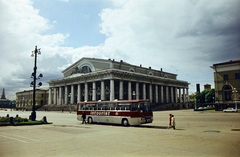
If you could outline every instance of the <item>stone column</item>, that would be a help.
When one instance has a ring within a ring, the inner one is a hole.
[[[49,88],[49,94],[48,101],[48,105],[51,105],[52,101],[52,90],[53,89]]]
[[[183,88],[183,103],[187,102],[186,101],[185,88]]]
[[[81,84],[78,84],[78,90],[77,94],[78,92],[77,101],[80,102],[81,100]]]
[[[101,100],[105,100],[105,85],[104,81],[101,81]]]
[[[56,87],[54,87],[54,105],[58,104],[57,103],[57,98]]]
[[[157,104],[159,101],[158,86],[159,85],[155,85],[155,96],[156,94],[155,100]]]
[[[161,84],[160,88],[161,92],[160,100],[161,98],[161,103],[164,103],[164,99],[163,94],[164,94],[163,90],[163,86]]]
[[[115,97],[114,86],[114,81],[112,78],[110,81],[110,101],[113,101]]]
[[[189,91],[188,90],[190,89],[186,88],[187,96],[187,102],[189,102]]]
[[[128,100],[132,100],[132,96],[131,87],[131,82],[129,80],[128,85]]]
[[[179,88],[179,103],[182,103],[182,99],[181,88]]]
[[[92,100],[95,101],[96,101],[96,82],[93,82],[92,87],[93,87],[92,92],[93,96],[92,94]]]
[[[146,85],[147,84],[143,83],[143,99],[146,100]]]
[[[153,98],[152,88],[152,84],[149,84],[149,95],[150,99],[149,97],[150,101],[151,103]]]
[[[139,84],[140,83],[136,82],[136,100],[139,100]]]
[[[85,82],[85,92],[84,101],[87,101],[88,99],[88,84],[89,83]]]
[[[70,100],[71,104],[74,104],[74,85],[71,85],[71,102]]]
[[[59,87],[59,105],[62,105],[62,87]]]
[[[168,88],[170,87],[166,86],[166,103],[169,103],[169,93]]]
[[[178,103],[178,96],[177,91],[177,87],[173,88],[175,89],[175,103]]]
[[[123,98],[123,81],[121,80],[119,84],[120,88],[119,86],[119,99],[122,100]]]
[[[65,89],[65,105],[69,104],[68,103],[68,86],[66,84]]]
[[[170,89],[171,87],[171,103],[174,103],[174,96],[173,91],[173,87],[171,85]]]

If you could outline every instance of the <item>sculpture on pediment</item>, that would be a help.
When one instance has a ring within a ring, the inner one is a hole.
[[[77,67],[74,68],[76,69],[73,69],[71,74],[73,74],[82,73],[82,69],[80,69]]]

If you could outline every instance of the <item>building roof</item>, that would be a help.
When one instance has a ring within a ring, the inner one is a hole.
[[[236,63],[240,63],[240,59],[236,60],[232,60],[225,62],[213,64],[213,66],[223,65]]]
[[[28,92],[33,92],[33,89],[29,90],[26,90],[14,93],[16,94]],[[41,89],[36,89],[36,91],[48,91],[50,89],[48,88],[39,88]]]

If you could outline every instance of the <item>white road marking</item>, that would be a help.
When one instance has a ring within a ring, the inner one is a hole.
[[[37,142],[41,142],[41,141],[30,138],[22,136],[12,134],[0,133],[7,136],[5,137],[14,136],[17,138],[21,138],[26,139]]]
[[[6,136],[0,135],[1,137],[5,137],[6,138],[15,140],[23,143],[28,143],[25,141],[21,140],[14,138],[13,138]]]

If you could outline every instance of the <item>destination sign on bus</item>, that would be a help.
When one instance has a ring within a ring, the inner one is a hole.
[[[90,115],[105,116],[110,116],[110,112],[108,111],[92,111],[91,110]]]

